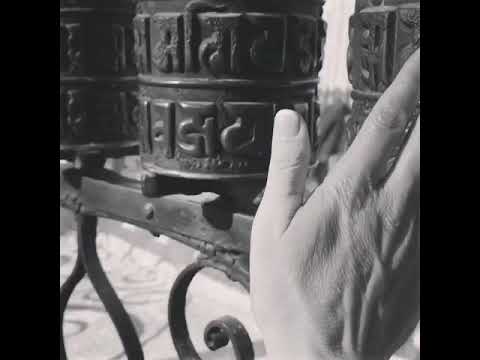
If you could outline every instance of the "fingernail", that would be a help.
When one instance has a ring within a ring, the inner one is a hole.
[[[279,111],[275,117],[274,133],[276,137],[288,138],[295,137],[299,133],[301,124],[300,116],[294,111],[285,109]]]

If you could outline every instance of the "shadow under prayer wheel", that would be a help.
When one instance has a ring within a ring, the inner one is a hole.
[[[134,21],[135,44],[139,82],[140,151],[142,164],[147,173],[170,177],[209,181],[214,180],[265,179],[269,162],[274,116],[282,108],[294,109],[301,113],[308,126],[313,144],[315,133],[315,120],[318,114],[317,93],[318,75],[322,62],[322,52],[325,35],[324,24],[321,18],[323,0],[268,0],[192,1],[178,0],[174,1],[140,1],[137,6],[137,14]]]
[[[132,1],[122,0],[60,0],[60,155],[62,159],[73,159],[76,155],[95,153],[108,157],[116,157],[138,153],[138,131],[134,114],[137,100],[137,86],[132,21],[135,14],[135,6]]]
[[[365,120],[384,91],[392,82],[406,61],[420,46],[420,0],[357,0],[354,14],[350,20],[350,45],[348,55],[348,63],[349,79],[353,86],[352,96],[353,102],[352,116],[347,124],[347,142],[351,144]],[[420,98],[416,109],[406,130],[408,132],[420,112]],[[391,160],[395,161],[395,155],[400,151],[399,147],[392,156]]]

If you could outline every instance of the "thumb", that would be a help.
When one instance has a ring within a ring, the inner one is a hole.
[[[306,123],[300,115],[294,111],[290,110],[282,110],[277,113],[274,123],[271,157],[264,197],[265,204],[262,205],[275,219],[274,223],[276,228],[275,231],[280,236],[286,229],[291,220],[302,203],[305,187],[306,180],[311,153],[309,137]]]

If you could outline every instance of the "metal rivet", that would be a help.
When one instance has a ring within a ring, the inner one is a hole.
[[[153,219],[155,214],[155,210],[152,204],[151,203],[147,203],[144,207],[144,213],[147,220],[151,220]]]

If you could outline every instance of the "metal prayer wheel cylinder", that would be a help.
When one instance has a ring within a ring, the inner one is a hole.
[[[413,52],[420,47],[420,0],[357,0],[354,14],[350,19],[350,45],[348,55],[348,63],[349,79],[353,86],[352,96],[353,102],[352,116],[347,124],[347,140],[350,145],[375,104],[387,87],[391,84],[403,65]],[[420,112],[420,99],[412,119],[416,119]]]
[[[134,114],[137,100],[136,87],[136,73],[132,22],[135,12],[135,7],[132,1],[122,0],[60,0],[60,148],[61,158],[71,158],[75,155],[94,152],[110,157],[115,157],[138,153],[138,131]]]
[[[142,165],[149,173],[200,180],[265,179],[268,167],[274,118],[277,111],[283,108],[290,108],[299,111],[309,126],[313,144],[315,133],[315,120],[317,116],[317,83],[322,61],[322,47],[325,37],[324,24],[321,19],[323,1],[317,0],[254,1],[250,0],[210,1],[177,1],[140,1],[137,6],[137,14],[134,21],[135,44],[139,82],[140,149]]]

